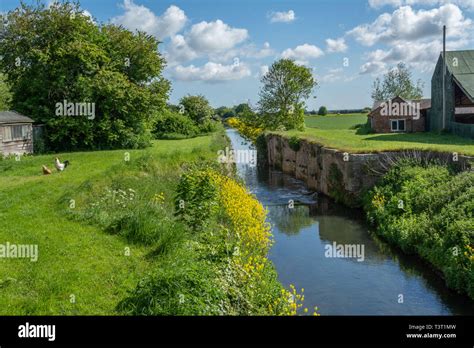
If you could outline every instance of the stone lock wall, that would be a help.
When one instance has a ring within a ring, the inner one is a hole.
[[[397,152],[391,152],[367,154],[352,154],[342,151],[325,147],[319,144],[304,140],[296,142],[277,134],[266,134],[267,146],[267,158],[269,166],[283,171],[305,182],[308,188],[315,190],[349,206],[361,206],[361,194],[366,190],[374,186],[380,177],[381,167],[387,155],[396,156]],[[474,157],[458,156],[458,160],[461,165],[474,161]],[[452,154],[444,154],[445,157]]]

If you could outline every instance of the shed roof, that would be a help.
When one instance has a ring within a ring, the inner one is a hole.
[[[0,111],[0,124],[13,123],[33,123],[34,121],[30,118],[26,116],[20,114],[14,111]]]
[[[446,51],[446,65],[448,69],[453,75],[455,80],[459,86],[468,97],[474,102],[474,50],[465,50],[461,51]]]

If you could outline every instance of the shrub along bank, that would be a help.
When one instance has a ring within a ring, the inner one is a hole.
[[[411,162],[402,162],[392,168],[383,178],[380,183],[367,194],[364,200],[369,221],[377,225],[377,232],[387,240],[401,248],[404,252],[418,255],[430,263],[443,274],[448,286],[460,292],[465,292],[474,300],[474,172],[451,173],[448,168],[432,164],[424,166]]]
[[[227,119],[227,124],[231,127],[237,129],[241,135],[247,139],[248,139],[253,142],[255,142],[258,136],[263,133],[264,129],[253,125],[238,118],[234,117]]]
[[[190,138],[215,132],[223,128],[220,122],[210,119],[203,120],[202,122],[196,123],[190,117],[185,114],[180,114],[179,112],[175,112],[171,110],[166,110],[157,118],[154,130],[154,134],[157,139],[181,139]]]
[[[177,188],[175,203],[177,222],[187,227],[188,232],[183,241],[160,266],[140,282],[137,287],[118,307],[127,314],[164,315],[295,315],[304,297],[296,293],[295,289],[285,290],[278,281],[276,271],[266,255],[271,242],[270,226],[266,221],[266,212],[260,203],[235,181],[212,167],[202,165],[188,170],[182,176]]]

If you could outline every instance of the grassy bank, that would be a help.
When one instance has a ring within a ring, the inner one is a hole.
[[[19,161],[12,159],[0,161],[0,200],[2,204],[0,211],[0,243],[37,244],[39,248],[38,262],[21,259],[0,259],[0,315],[17,315],[110,315],[128,313],[131,307],[124,305],[150,276],[163,271],[168,278],[172,273],[181,285],[176,292],[185,296],[186,303],[191,303],[193,283],[186,280],[190,269],[201,276],[202,286],[209,288],[210,296],[203,306],[188,306],[186,314],[213,313],[218,302],[212,302],[213,285],[219,281],[208,262],[201,259],[202,254],[189,252],[186,248],[198,245],[198,238],[184,222],[174,216],[176,188],[182,174],[190,162],[215,162],[217,151],[227,143],[222,134],[183,140],[155,141],[153,147],[145,150],[82,152],[58,155],[63,160],[68,159],[72,164],[64,172],[43,176],[40,167],[45,164],[52,168],[53,155],[24,157]],[[181,296],[169,299],[162,314],[173,314],[174,301],[181,301]],[[220,248],[221,239],[208,242],[209,247]],[[272,291],[284,291],[275,280]],[[200,301],[196,293],[193,300]],[[206,275],[210,280],[206,284]]]
[[[451,173],[446,167],[435,165],[428,165],[422,166],[414,162],[406,162],[394,166],[377,186],[365,196],[365,207],[369,220],[377,226],[377,233],[393,244],[399,247],[406,253],[416,254],[433,265],[438,270],[442,273],[448,286],[456,290],[467,294],[474,300],[474,172],[464,172],[457,174]]]
[[[439,152],[456,152],[460,154],[470,155],[474,155],[474,140],[448,134],[441,135],[429,132],[419,133],[399,133],[377,134],[367,134],[365,128],[359,125],[366,123],[366,116],[359,114],[354,115],[322,116],[307,116],[305,119],[307,128],[302,132],[296,131],[276,132],[289,138],[294,136],[314,142],[319,143],[330,148],[334,148],[352,153],[370,153],[388,151],[395,151],[415,149],[420,150],[427,150]]]

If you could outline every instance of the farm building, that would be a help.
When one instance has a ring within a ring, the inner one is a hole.
[[[18,154],[33,153],[33,120],[28,117],[24,116],[12,111],[0,111],[0,155],[6,156],[12,154]]]
[[[431,99],[412,100],[408,100],[397,96],[391,100],[375,102],[371,112],[370,112],[368,116],[371,127],[374,132],[379,133],[404,132],[421,132],[425,131],[427,115],[429,109],[431,105]]]
[[[439,131],[444,128],[450,131],[451,133],[474,138],[474,50],[467,50],[463,51],[450,51],[446,52],[446,69],[445,86],[446,102],[445,111],[446,115],[443,123],[443,54],[440,55],[431,81],[432,104],[428,119],[427,129],[431,131]]]

